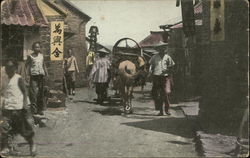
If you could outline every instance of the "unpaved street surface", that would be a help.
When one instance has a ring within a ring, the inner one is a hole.
[[[183,113],[177,105],[172,105],[170,112],[173,114],[170,116],[156,116],[157,112],[154,110],[154,106],[149,93],[150,85],[145,89],[145,96],[136,88],[133,101],[134,109],[134,114],[127,115],[123,115],[119,103],[119,99],[111,99],[111,103],[106,103],[102,106],[94,103],[93,99],[95,96],[94,92],[86,88],[78,89],[76,95],[68,99],[66,109],[47,109],[45,116],[49,119],[46,123],[46,127],[36,127],[36,141],[38,149],[38,157],[124,157],[192,157],[197,156],[194,147],[192,131],[192,123],[188,119],[184,117]],[[24,155],[28,150],[27,145],[24,140],[19,143],[19,150],[21,149]],[[110,91],[111,95],[114,92]]]

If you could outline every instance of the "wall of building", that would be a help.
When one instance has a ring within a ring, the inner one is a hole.
[[[202,52],[202,84],[203,82],[202,91],[202,98],[200,102],[200,118],[203,128],[211,132],[215,132],[218,131],[233,134],[237,134],[239,125],[245,108],[247,107],[246,103],[247,89],[248,55],[248,34],[247,30],[248,26],[248,8],[247,3],[243,0],[237,0],[225,1],[225,40],[221,41],[211,41],[210,38],[211,34],[210,27],[210,1],[204,0],[203,3],[203,23],[201,37],[202,42],[200,47]]]
[[[64,76],[63,67],[63,61],[51,61],[50,58],[50,25],[47,27],[40,27],[39,31],[41,44],[42,44],[42,51],[44,55],[45,63],[49,76],[49,80],[46,82],[48,86],[52,88],[52,89],[61,90],[63,89],[63,74]],[[49,16],[47,18],[49,22],[59,20],[64,20],[64,17],[60,16]]]
[[[70,32],[74,33],[75,34],[71,37],[65,40],[65,52],[70,48],[72,48],[77,61],[80,73],[77,75],[76,84],[77,87],[81,87],[85,85],[86,87],[86,52],[87,54],[86,35],[85,29],[86,23],[89,21],[84,17],[83,17],[76,13],[72,10],[69,10],[61,1],[57,1],[57,3],[56,4],[60,6],[62,8],[67,12],[67,16],[65,20],[65,24],[68,25]]]
[[[194,36],[186,37],[185,36],[183,32],[182,28],[180,28],[172,29],[170,34],[169,47],[170,47],[172,56],[176,64],[175,69],[174,78],[175,82],[174,86],[176,98],[178,101],[189,100],[195,98],[200,95],[200,90],[201,82],[200,78],[201,74],[201,61],[200,59],[201,55],[200,44],[201,46],[200,39],[200,34],[201,28],[200,26],[196,26],[196,33]]]
[[[74,8],[70,8],[61,0],[56,0],[58,1],[51,2],[47,4],[43,2],[38,3],[40,8],[49,21],[60,20],[64,21],[65,28],[64,37],[65,37],[64,44],[64,57],[67,57],[67,51],[70,47],[72,49],[77,61],[80,73],[77,75],[76,86],[80,87],[84,86],[85,78],[86,80],[85,69],[85,61],[87,49],[85,35],[85,26],[88,20],[77,12],[74,11]],[[45,53],[47,62],[46,63],[49,68],[49,72],[51,75],[51,81],[55,81],[55,86],[59,88],[62,84],[63,72],[62,65],[62,61],[49,61],[50,57],[48,53]],[[50,38],[50,28],[42,28],[40,34],[41,32],[41,39],[44,44],[44,51],[49,52],[50,46],[48,46]],[[61,15],[49,6],[51,5],[61,10],[62,12],[67,14],[64,18],[62,13]],[[71,35],[68,39],[67,33]]]
[[[85,29],[86,21],[81,19],[75,15],[74,14],[71,14],[66,18],[66,22],[71,30],[76,34],[74,35],[65,41],[65,51],[66,51],[70,48],[72,48],[78,64],[79,69],[79,73],[77,76],[76,82],[76,86],[79,87],[84,86],[84,82],[86,78],[86,74],[85,76],[86,70],[86,58],[87,48],[85,36]]]

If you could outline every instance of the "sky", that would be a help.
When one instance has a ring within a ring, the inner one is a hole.
[[[114,45],[116,41],[122,38],[128,37],[133,39],[139,43],[142,40],[150,34],[150,31],[160,31],[159,25],[172,24],[181,21],[181,8],[176,6],[176,0],[91,0],[69,0],[72,2],[83,12],[91,17],[91,20],[87,23],[86,28],[86,33],[88,33],[90,26],[95,25],[99,28],[98,42],[104,45]]]

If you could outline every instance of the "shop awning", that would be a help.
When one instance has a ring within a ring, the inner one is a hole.
[[[1,2],[1,24],[12,25],[31,26],[35,25],[40,26],[47,26],[47,22],[45,18],[42,14],[39,8],[38,8],[36,0],[5,0]]]

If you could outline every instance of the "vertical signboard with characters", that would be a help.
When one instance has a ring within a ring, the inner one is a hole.
[[[52,22],[51,23],[51,41],[50,43],[51,47],[51,51],[50,56],[51,60],[63,60],[63,56],[64,40],[64,22],[62,21],[54,21]]]
[[[210,3],[210,27],[211,41],[223,41],[225,39],[224,28],[224,0],[211,0]]]

